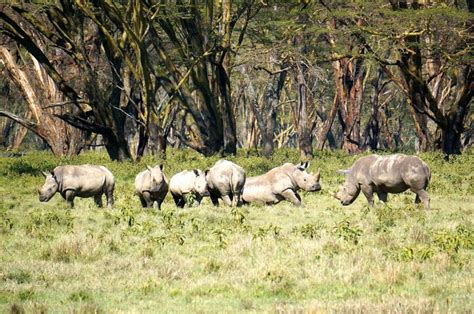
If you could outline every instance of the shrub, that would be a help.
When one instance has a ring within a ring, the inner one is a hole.
[[[332,230],[335,235],[342,238],[346,241],[351,242],[357,245],[359,241],[359,237],[362,235],[362,231],[359,227],[355,226],[352,226],[350,222],[345,218],[334,226]]]

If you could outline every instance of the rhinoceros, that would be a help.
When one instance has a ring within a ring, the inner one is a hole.
[[[113,174],[106,168],[102,166],[92,165],[87,164],[85,165],[74,165],[58,166],[51,172],[43,172],[46,178],[45,182],[42,188],[38,190],[40,202],[48,202],[58,191],[72,209],[74,205],[74,200],[75,196],[83,198],[94,197],[95,203],[102,208],[102,195],[106,194],[107,206],[112,207],[114,202],[113,197],[115,182]]]
[[[208,170],[205,173],[211,200],[216,207],[219,203],[218,200],[220,197],[227,206],[241,206],[241,198],[243,187],[245,183],[246,177],[244,169],[232,162],[225,160],[219,160]]]
[[[387,156],[371,155],[360,158],[348,170],[338,170],[338,172],[346,175],[345,183],[339,187],[339,191],[334,196],[341,201],[341,204],[345,206],[351,204],[358,196],[361,190],[366,197],[370,207],[374,205],[373,195],[374,191],[382,202],[387,202],[387,193],[400,193],[409,189],[416,194],[415,203],[420,203],[422,200],[425,210],[429,209],[430,198],[426,190],[428,186],[431,176],[430,170],[426,163],[418,157],[401,154],[395,154]]]
[[[261,202],[267,204],[276,204],[285,199],[298,206],[302,205],[300,196],[297,190],[313,191],[317,191],[321,189],[319,181],[320,177],[320,170],[315,174],[308,173],[306,170],[309,166],[309,162],[298,164],[286,163],[281,166],[275,168],[262,175],[248,178],[245,184],[242,198],[245,203]]]
[[[161,209],[161,205],[164,200],[166,195],[168,191],[168,182],[166,177],[163,171],[163,166],[161,163],[159,166],[151,167],[147,165],[147,170],[142,171],[136,176],[135,181],[135,190],[140,200],[142,207],[147,208],[153,208],[154,203],[156,200],[159,209]]]
[[[187,198],[189,194],[193,194],[198,205],[199,205],[201,201],[204,196],[209,196],[209,193],[205,173],[199,169],[195,169],[191,171],[186,170],[176,174],[170,179],[169,188],[175,202],[176,206],[183,208],[186,202],[186,198]]]

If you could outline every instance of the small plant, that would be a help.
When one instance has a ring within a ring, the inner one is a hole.
[[[163,223],[164,224],[166,229],[170,230],[177,227],[182,228],[184,225],[184,223],[177,214],[176,210],[166,210],[168,211],[163,211],[162,219]]]
[[[29,272],[22,270],[18,270],[7,274],[5,277],[8,281],[9,280],[13,281],[18,284],[22,284],[31,282],[31,275]]]
[[[263,226],[258,228],[256,232],[253,233],[253,239],[262,238],[267,237],[265,236],[271,235],[275,238],[279,237],[280,234],[282,229],[281,227],[273,225],[274,224],[270,224],[267,226]]]
[[[55,228],[64,228],[68,232],[73,229],[73,218],[70,213],[70,211],[49,211],[37,210],[29,213],[25,219],[24,227],[28,235],[37,236],[43,238],[51,237],[52,232],[51,231]]]
[[[0,212],[0,233],[4,234],[8,233],[12,230],[14,225],[13,220],[7,212],[8,211],[4,211]]]
[[[407,246],[401,247],[390,252],[386,255],[392,256],[395,260],[404,262],[415,261],[421,261],[419,262],[425,261],[429,259],[434,255],[435,251],[431,246],[418,246],[411,245]]]
[[[444,230],[438,231],[433,234],[433,241],[434,245],[438,247],[442,251],[446,252],[447,254],[451,256],[459,251],[460,248],[473,249],[474,247],[474,231],[470,229],[463,225],[458,225],[454,231]]]
[[[245,222],[246,218],[242,210],[237,207],[233,207],[231,211],[231,213],[234,219],[234,222],[238,225],[243,225]]]
[[[225,231],[221,229],[214,229],[212,232],[212,233],[215,237],[217,241],[217,245],[219,248],[223,248],[227,247],[227,242],[226,237],[227,235]]]
[[[383,204],[382,206],[378,206],[374,209],[378,222],[375,227],[375,230],[384,232],[388,230],[388,228],[395,226],[395,222],[399,217],[399,211],[398,211],[387,204]]]
[[[304,236],[302,237],[312,239],[316,239],[320,238],[320,232],[323,226],[320,224],[311,224],[309,223],[304,225],[297,227],[299,226],[295,226],[292,230],[293,235],[294,234]]]
[[[75,292],[71,293],[68,299],[74,302],[83,302],[92,300],[92,296],[91,295],[88,291],[82,289]]]
[[[332,230],[335,235],[342,238],[346,241],[351,242],[357,245],[359,241],[359,237],[362,235],[362,231],[359,227],[355,226],[351,226],[350,222],[346,218],[334,226]]]

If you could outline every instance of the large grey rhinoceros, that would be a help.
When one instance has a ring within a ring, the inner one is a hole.
[[[176,206],[182,208],[185,206],[186,200],[189,194],[193,194],[198,205],[199,205],[201,201],[204,196],[209,196],[208,187],[205,174],[201,169],[195,169],[191,171],[185,170],[174,175],[170,178],[169,188],[175,202]]]
[[[241,197],[246,178],[244,169],[232,162],[225,160],[219,160],[208,170],[205,173],[211,200],[216,207],[219,203],[218,200],[220,197],[227,206],[241,206]]]
[[[91,165],[88,164],[84,165],[74,165],[58,166],[51,173],[43,172],[46,178],[45,182],[42,188],[38,190],[40,202],[48,202],[58,191],[72,208],[74,205],[74,200],[75,196],[85,198],[90,197],[94,197],[95,203],[102,208],[102,195],[105,194],[107,199],[107,207],[113,207],[113,195],[115,184],[114,176],[108,169],[103,166]]]
[[[156,200],[159,209],[161,210],[161,205],[164,200],[166,195],[168,191],[168,182],[166,177],[163,171],[163,166],[161,163],[159,166],[151,167],[147,165],[147,170],[142,171],[136,176],[135,181],[135,190],[140,200],[142,207],[147,208],[153,208],[154,203]]]
[[[315,174],[309,173],[305,170],[309,167],[309,162],[298,164],[286,163],[281,166],[275,168],[262,175],[248,178],[245,184],[242,198],[245,203],[249,203],[258,202],[268,204],[276,204],[285,199],[298,206],[302,205],[300,196],[297,190],[313,191],[317,191],[321,189],[319,181],[320,177],[320,170]]]
[[[430,198],[426,190],[428,186],[431,176],[430,170],[426,163],[418,157],[401,154],[395,154],[387,156],[371,155],[360,158],[354,163],[350,169],[344,170],[338,170],[338,172],[346,175],[346,180],[344,184],[339,187],[339,191],[333,195],[345,206],[351,204],[357,197],[361,190],[366,197],[370,206],[374,206],[373,196],[374,191],[382,202],[387,202],[387,193],[400,193],[408,189],[416,194],[415,202],[419,204],[422,200],[425,209],[429,209]]]

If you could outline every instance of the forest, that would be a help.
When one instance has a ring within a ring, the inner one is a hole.
[[[206,156],[235,154],[239,147],[268,158],[278,148],[297,148],[303,161],[311,159],[317,150],[340,149],[350,154],[366,151],[440,151],[446,156],[460,154],[473,144],[474,129],[472,103],[474,88],[473,72],[474,0],[360,0],[346,1],[212,0],[88,1],[45,1],[6,1],[0,7],[0,146],[17,152],[22,146],[50,150],[56,157],[74,156],[85,150],[104,148],[112,161],[139,160],[146,154],[165,156],[167,148],[189,148]]]

